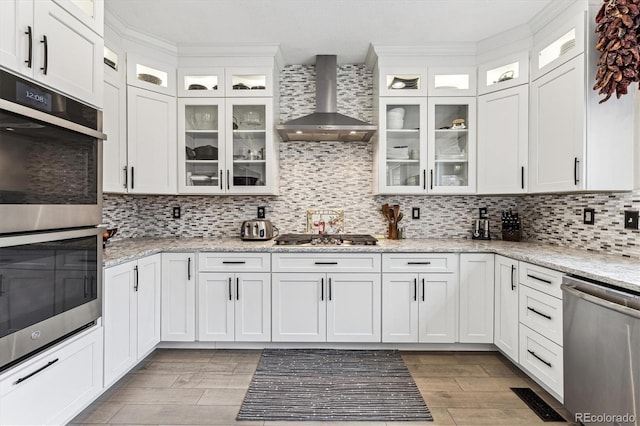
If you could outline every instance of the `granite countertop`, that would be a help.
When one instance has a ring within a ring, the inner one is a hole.
[[[431,239],[380,240],[376,246],[289,246],[277,245],[272,241],[243,241],[238,238],[132,238],[108,243],[104,253],[104,266],[109,267],[160,252],[190,252],[209,251],[232,252],[267,252],[271,253],[302,252],[373,252],[377,253],[392,252],[489,252],[532,263],[567,273],[577,275],[640,292],[640,260],[630,259],[619,256],[601,254],[585,251],[537,243],[494,241]]]

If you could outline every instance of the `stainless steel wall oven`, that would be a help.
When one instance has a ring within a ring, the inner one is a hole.
[[[102,140],[106,138],[102,132],[102,112],[69,98],[61,94],[0,70],[0,234],[73,227],[94,226],[101,222],[102,206]]]

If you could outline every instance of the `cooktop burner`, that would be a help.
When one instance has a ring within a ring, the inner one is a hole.
[[[275,238],[276,245],[377,245],[377,239],[370,235],[360,234],[325,234],[321,235],[315,234],[284,234]]]

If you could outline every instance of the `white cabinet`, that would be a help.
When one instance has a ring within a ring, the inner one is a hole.
[[[429,138],[428,151],[428,182],[427,186],[430,193],[472,193],[476,191],[476,97],[452,97],[450,98],[429,98],[428,105]]]
[[[127,54],[127,72],[126,79],[128,85],[167,95],[176,96],[176,71],[175,66],[153,58],[129,52]]]
[[[478,94],[481,95],[529,83],[529,52],[525,51],[516,54],[510,55],[478,65],[478,77],[479,81]]]
[[[227,67],[225,70],[225,93],[227,97],[273,97],[275,92],[274,87],[274,69],[269,67]]]
[[[526,84],[478,96],[478,134],[477,173],[478,194],[499,194],[524,193],[527,189],[527,183],[526,174],[528,170],[528,97],[529,88]]]
[[[8,0],[0,2],[0,16],[2,16],[2,27],[0,34],[0,62],[4,67],[94,106],[102,107],[103,70],[102,66],[103,38],[84,25],[74,16],[51,0],[26,1]]]
[[[185,97],[189,98],[202,97],[206,98],[217,97],[223,97],[225,94],[225,69],[221,67],[214,68],[178,68],[177,91],[178,97]]]
[[[380,255],[367,253],[274,253],[272,259],[272,290],[272,340],[282,342],[324,342],[380,342],[381,287],[380,274]]]
[[[104,29],[104,0],[53,0],[79,20],[85,25],[90,28],[99,35],[103,37]]]
[[[519,326],[518,313],[518,262],[503,256],[495,255],[495,291],[494,336],[494,344],[508,357],[517,364],[519,343],[518,330]]]
[[[198,290],[198,341],[271,341],[271,296],[270,255],[265,253],[200,253],[198,259],[199,271]]]
[[[175,97],[130,86],[127,89],[127,116],[128,156],[129,174],[128,185],[130,193],[171,194],[176,193],[177,187],[176,171],[177,167],[176,136],[176,101]]]
[[[126,193],[128,189],[127,140],[127,99],[125,75],[122,63],[123,53],[105,47],[105,57],[113,63],[113,67],[104,64],[104,88],[103,133],[107,134],[107,139],[103,144],[103,191],[111,193]]]
[[[376,78],[376,90],[380,97],[387,96],[397,97],[418,96],[424,97],[427,96],[428,82],[427,67],[412,67],[404,66],[402,67],[381,67],[374,70],[374,78]]]
[[[429,67],[428,72],[429,81],[428,88],[428,96],[476,96],[476,67]]]
[[[102,376],[103,340],[102,327],[98,325],[64,341],[20,365],[9,370],[0,375],[0,425],[55,425],[66,424],[95,399],[102,392],[103,386]]]
[[[493,329],[494,325],[494,283],[495,277],[494,254],[479,253],[471,254],[462,253],[460,257],[460,272],[459,343],[493,343],[494,339]]]
[[[194,272],[195,264],[195,255],[191,253],[163,253],[162,257],[161,326],[161,341],[185,341],[190,342],[195,340],[195,276]]]
[[[161,257],[159,254],[105,269],[104,301],[103,320],[105,337],[104,346],[105,350],[104,371],[105,385],[109,386],[134,366],[138,361],[149,353],[160,342],[160,302],[161,280]]]
[[[457,341],[458,315],[458,259],[456,254],[385,254],[383,256],[382,309],[382,342],[452,343]],[[413,273],[396,273],[397,269],[402,269],[400,263],[405,263],[404,271],[416,271]],[[442,265],[446,266],[442,272]]]

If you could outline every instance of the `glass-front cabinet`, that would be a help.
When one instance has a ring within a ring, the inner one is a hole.
[[[272,128],[273,123],[271,98],[251,98],[233,99],[211,98],[180,98],[179,103],[178,151],[179,159],[179,193],[206,194],[226,193],[255,194],[275,193],[274,175],[275,159]]]
[[[476,185],[475,179],[476,171],[475,167],[476,161],[476,101],[475,97],[453,97],[449,98],[429,98],[428,105],[429,140],[428,149],[428,191],[432,193],[475,193]]]
[[[426,99],[388,97],[390,98],[380,98],[379,137],[378,154],[380,166],[378,172],[378,189],[379,193],[402,194],[410,194],[423,192],[426,188],[425,182],[426,156],[426,115],[427,104]]]
[[[224,72],[224,68],[179,68],[177,86],[179,97],[221,97],[225,95]]]

